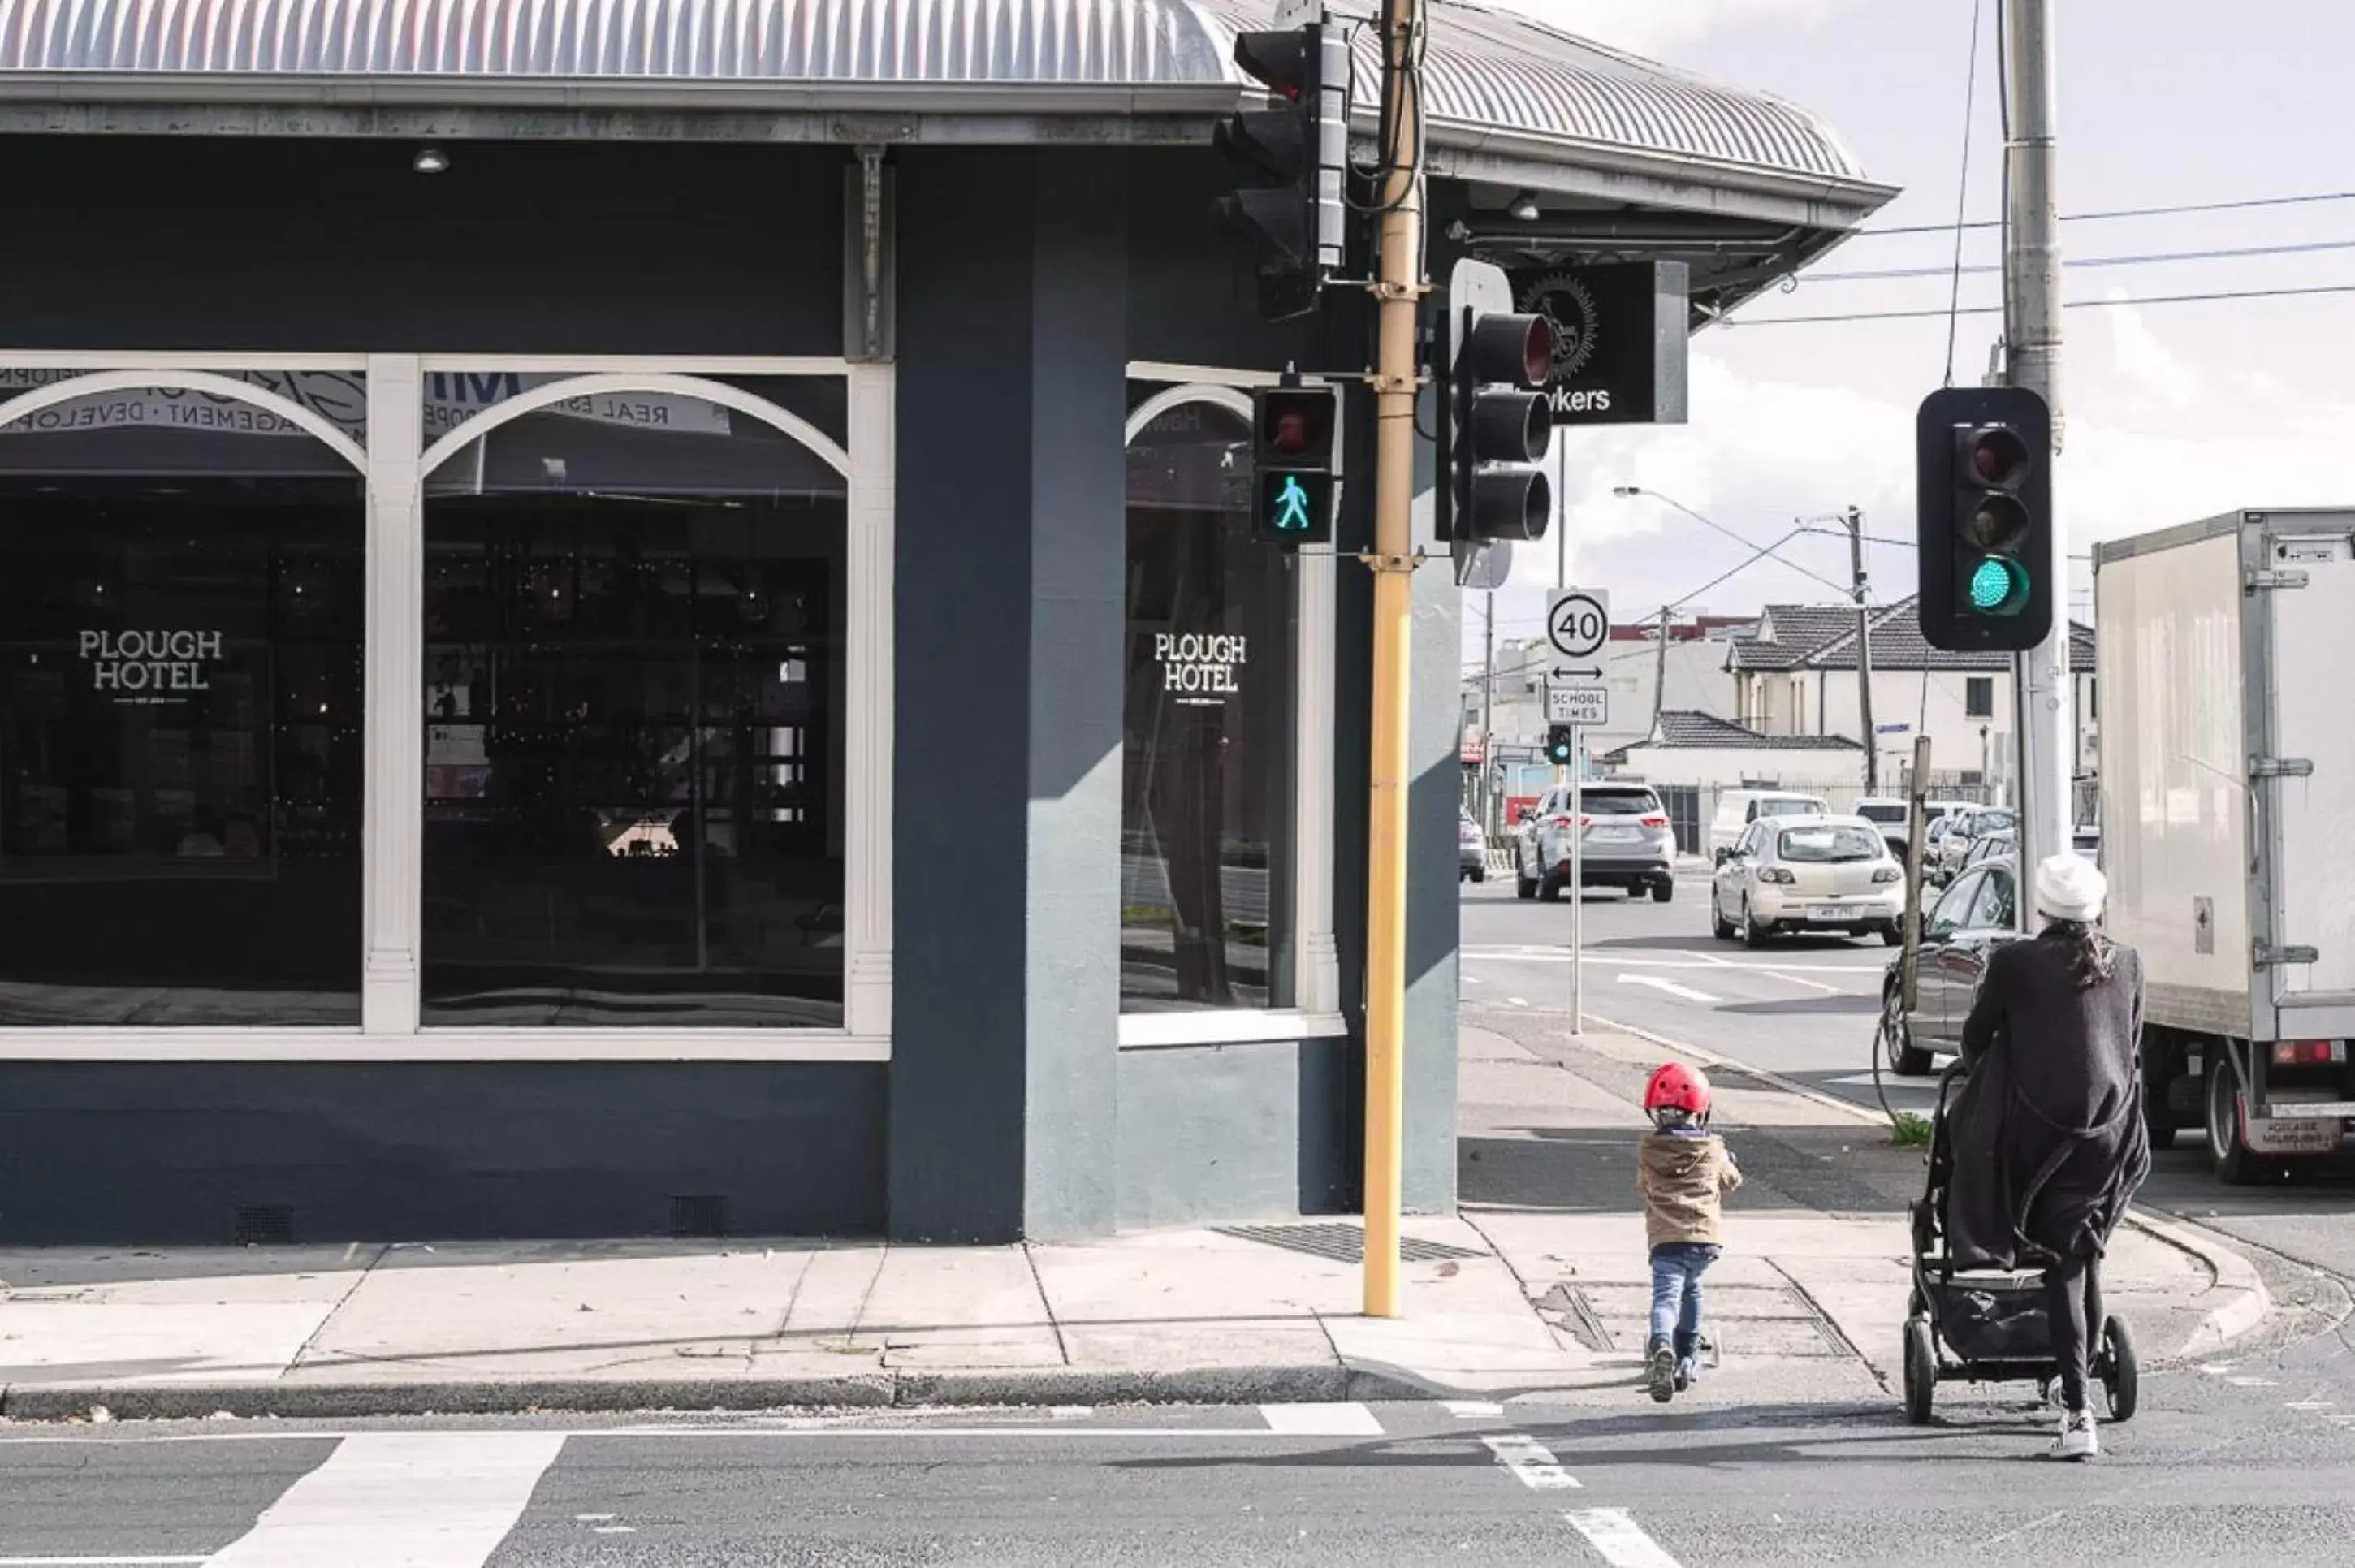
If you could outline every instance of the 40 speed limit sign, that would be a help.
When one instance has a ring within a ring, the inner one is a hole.
[[[1555,590],[1550,598],[1546,622],[1548,639],[1556,662],[1593,660],[1608,639],[1610,624],[1607,591],[1576,588]]]

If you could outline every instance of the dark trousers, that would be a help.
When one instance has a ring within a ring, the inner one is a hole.
[[[2103,1319],[2098,1276],[2087,1258],[2068,1259],[2046,1271],[2044,1277],[2047,1308],[2064,1408],[2073,1413],[2085,1411],[2089,1353],[2089,1327],[2097,1330]]]

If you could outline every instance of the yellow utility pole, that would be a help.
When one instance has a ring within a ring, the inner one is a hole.
[[[1410,637],[1415,556],[1412,525],[1418,375],[1417,326],[1424,290],[1420,98],[1410,87],[1423,22],[1423,0],[1385,0],[1383,11],[1385,142],[1394,161],[1384,172],[1377,278],[1378,344],[1373,384],[1378,421],[1375,462],[1374,595],[1367,979],[1366,1132],[1364,1170],[1364,1312],[1372,1317],[1398,1316],[1403,1119],[1402,1078]]]

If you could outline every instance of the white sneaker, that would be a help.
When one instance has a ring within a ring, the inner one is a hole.
[[[2094,1417],[2089,1410],[2064,1413],[2061,1419],[2059,1436],[2051,1451],[2053,1458],[2070,1460],[2087,1460],[2098,1456],[2099,1447]]]

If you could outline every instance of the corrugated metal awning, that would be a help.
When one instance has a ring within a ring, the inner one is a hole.
[[[0,0],[0,99],[68,104],[143,101],[600,106],[679,110],[749,106],[972,112],[996,105],[1030,115],[1198,112],[1248,85],[1230,59],[1236,30],[1268,26],[1274,0]],[[1711,173],[1800,182],[1842,197],[1878,191],[1831,130],[1808,112],[1767,94],[1721,85],[1460,0],[1432,0],[1425,104],[1435,143],[1476,149],[1505,144],[1518,160],[1580,162],[1601,153],[1680,165],[1708,184]],[[1368,117],[1378,99],[1379,42],[1369,27],[1357,37],[1358,103]],[[1336,13],[1369,12],[1370,0],[1340,0]]]

